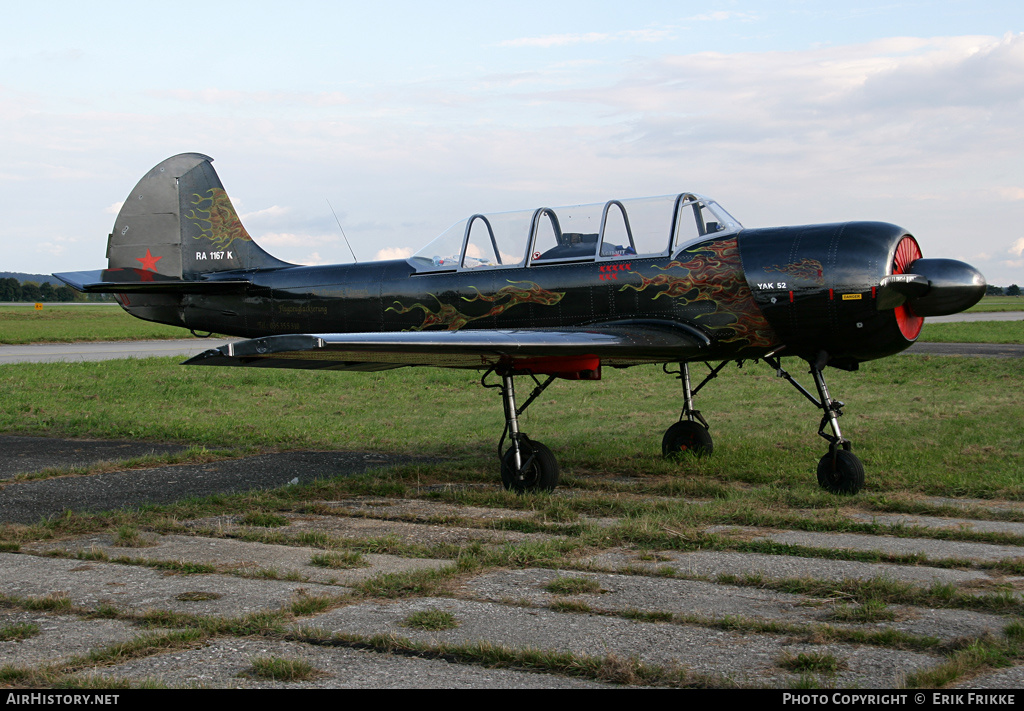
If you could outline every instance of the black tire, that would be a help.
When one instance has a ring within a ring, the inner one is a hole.
[[[540,443],[521,437],[520,442],[521,461],[527,465],[522,478],[516,477],[514,458],[514,451],[511,446],[502,457],[501,468],[501,476],[503,485],[506,489],[517,493],[551,491],[555,489],[559,480],[559,471],[557,461],[550,449]]]
[[[676,457],[689,453],[699,457],[709,455],[713,452],[713,440],[707,428],[695,421],[683,420],[672,425],[665,433],[662,444],[664,457]]]
[[[817,471],[818,482],[821,487],[835,494],[855,494],[863,488],[865,481],[865,476],[862,462],[851,452],[840,448],[834,455],[830,452],[819,460]]]

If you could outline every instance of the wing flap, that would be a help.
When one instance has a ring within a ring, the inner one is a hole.
[[[186,361],[185,365],[216,365],[345,370],[377,370],[408,366],[423,366],[483,369],[537,359],[593,357],[608,365],[619,366],[697,359],[710,347],[710,339],[699,329],[684,324],[640,322],[617,322],[581,328],[513,330],[478,330],[329,334],[297,334],[265,337],[232,343],[205,352]]]

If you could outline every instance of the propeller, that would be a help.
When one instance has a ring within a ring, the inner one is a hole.
[[[916,338],[923,323],[923,317],[958,313],[976,304],[986,293],[986,281],[979,271],[969,264],[952,259],[924,259],[916,241],[908,235],[901,240],[894,255],[891,273],[879,282],[878,309],[894,309],[901,330],[908,339]]]

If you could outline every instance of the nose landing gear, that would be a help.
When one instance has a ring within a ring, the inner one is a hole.
[[[829,442],[829,452],[820,459],[817,468],[817,477],[819,485],[830,492],[838,494],[855,494],[863,487],[865,480],[863,464],[853,452],[851,442],[843,437],[838,422],[844,403],[834,399],[829,394],[822,370],[827,362],[827,355],[823,351],[814,362],[809,362],[811,374],[816,386],[818,399],[797,382],[781,366],[780,361],[773,357],[764,357],[765,362],[775,369],[779,377],[783,377],[823,412],[817,433]],[[825,431],[826,425],[831,429],[831,434]]]

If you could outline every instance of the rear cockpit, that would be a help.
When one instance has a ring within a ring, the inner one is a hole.
[[[738,232],[743,226],[713,201],[692,193],[673,195],[523,211],[474,215],[455,224],[411,257],[409,261],[418,273],[426,273],[541,266],[555,264],[666,256],[710,236],[716,237]]]

